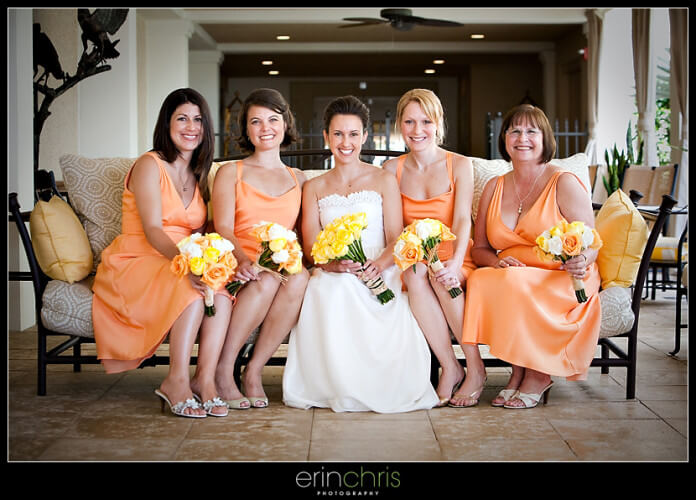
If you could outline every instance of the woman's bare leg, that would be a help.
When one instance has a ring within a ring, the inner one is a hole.
[[[222,399],[229,400],[234,400],[244,397],[234,381],[234,366],[238,355],[246,340],[255,328],[259,326],[266,316],[271,306],[274,297],[280,285],[279,281],[269,273],[262,272],[259,280],[251,281],[244,285],[237,297],[237,301],[232,311],[228,329],[223,348],[217,366],[215,377],[215,382]]]
[[[247,397],[265,397],[262,382],[262,374],[263,368],[296,323],[298,319],[309,277],[308,271],[304,268],[301,273],[289,276],[288,281],[279,287],[268,313],[263,321],[259,334],[255,344],[253,354],[247,365],[243,375],[243,387]]]
[[[199,337],[198,360],[195,373],[191,381],[191,388],[194,393],[200,396],[201,400],[205,402],[214,398],[219,395],[215,383],[215,374],[220,356],[226,337],[233,305],[232,301],[223,294],[215,294],[215,304],[216,314],[210,317],[206,316],[202,323]],[[226,408],[214,407],[211,411],[221,415],[226,413]]]
[[[203,298],[190,304],[177,319],[172,326],[169,333],[169,347],[170,357],[169,372],[160,386],[161,391],[167,396],[172,404],[182,402],[193,397],[190,385],[190,362],[192,350],[204,315],[204,309]],[[206,414],[202,407],[196,410],[188,408],[183,411],[187,414]]]
[[[464,378],[464,371],[456,358],[453,350],[447,322],[439,301],[428,278],[427,268],[421,263],[416,265],[416,272],[409,268],[401,274],[408,289],[409,305],[431,349],[442,367],[442,373],[436,391],[442,402],[451,396],[455,386]],[[448,294],[447,300],[452,300]]]

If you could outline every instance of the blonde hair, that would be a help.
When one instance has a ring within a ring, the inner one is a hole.
[[[422,89],[418,88],[407,91],[400,99],[397,105],[395,124],[397,131],[400,131],[400,125],[405,108],[412,102],[418,103],[427,117],[436,124],[436,141],[439,146],[444,142],[445,132],[444,111],[440,100],[435,93],[428,89]]]

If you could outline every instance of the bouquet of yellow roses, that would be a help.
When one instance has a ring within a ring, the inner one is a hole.
[[[295,274],[301,271],[303,254],[295,232],[277,223],[263,221],[253,226],[249,234],[255,237],[259,243],[261,251],[255,263],[261,270],[271,272],[283,282],[287,281],[287,275]],[[225,288],[235,297],[244,282],[236,280],[229,283]]]
[[[444,267],[437,254],[437,250],[441,242],[455,240],[456,237],[445,224],[436,219],[425,218],[415,220],[405,228],[395,243],[393,254],[395,262],[402,271],[411,266],[415,273],[415,264],[421,260],[425,260],[429,273],[435,273]],[[454,298],[463,293],[459,285],[448,289],[450,296]]]
[[[602,246],[601,238],[594,228],[587,226],[581,221],[569,223],[562,219],[559,223],[544,232],[535,239],[537,245],[534,249],[539,259],[545,262],[559,260],[564,263],[568,260],[578,255],[587,248],[598,249]],[[572,277],[573,285],[578,303],[587,302],[587,297],[582,280]]]
[[[205,302],[205,311],[208,316],[215,315],[214,298],[214,291],[220,289],[235,273],[237,266],[237,261],[233,254],[234,246],[230,241],[215,233],[207,233],[203,235],[195,233],[178,241],[177,246],[180,252],[172,261],[170,268],[173,273],[181,277],[189,272],[201,277],[201,281],[206,285]]]
[[[311,254],[316,264],[324,264],[336,260],[350,260],[363,264],[367,261],[362,247],[361,232],[367,225],[367,215],[363,212],[349,214],[335,219],[319,233],[312,247]],[[372,280],[365,280],[361,279],[383,305],[395,297],[393,291],[386,286],[382,278],[379,276]]]

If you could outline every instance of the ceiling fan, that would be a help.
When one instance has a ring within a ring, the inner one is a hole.
[[[411,9],[396,9],[390,8],[380,10],[380,15],[383,19],[359,17],[353,17],[343,18],[344,21],[356,22],[356,24],[341,25],[340,28],[347,28],[364,26],[382,24],[389,24],[395,29],[401,31],[409,31],[416,25],[432,26],[439,27],[454,27],[463,26],[463,24],[458,22],[413,16]]]

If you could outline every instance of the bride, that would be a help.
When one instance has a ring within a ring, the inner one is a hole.
[[[308,181],[304,186],[302,204],[302,236],[305,255],[310,259],[312,246],[318,233],[337,217],[358,212],[366,212],[369,225],[362,232],[363,247],[368,260],[364,266],[351,260],[333,261],[315,266],[307,288],[297,325],[291,331],[283,380],[283,399],[285,404],[297,408],[326,407],[336,411],[369,411],[391,413],[433,408],[439,401],[430,381],[430,351],[420,328],[409,308],[407,296],[401,291],[400,272],[393,262],[392,248],[403,227],[400,191],[393,174],[360,161],[361,146],[366,141],[369,111],[360,100],[352,96],[336,98],[327,107],[324,114],[324,137],[333,155],[335,167],[325,174]],[[383,305],[360,278],[370,280],[380,276],[396,296]]]

